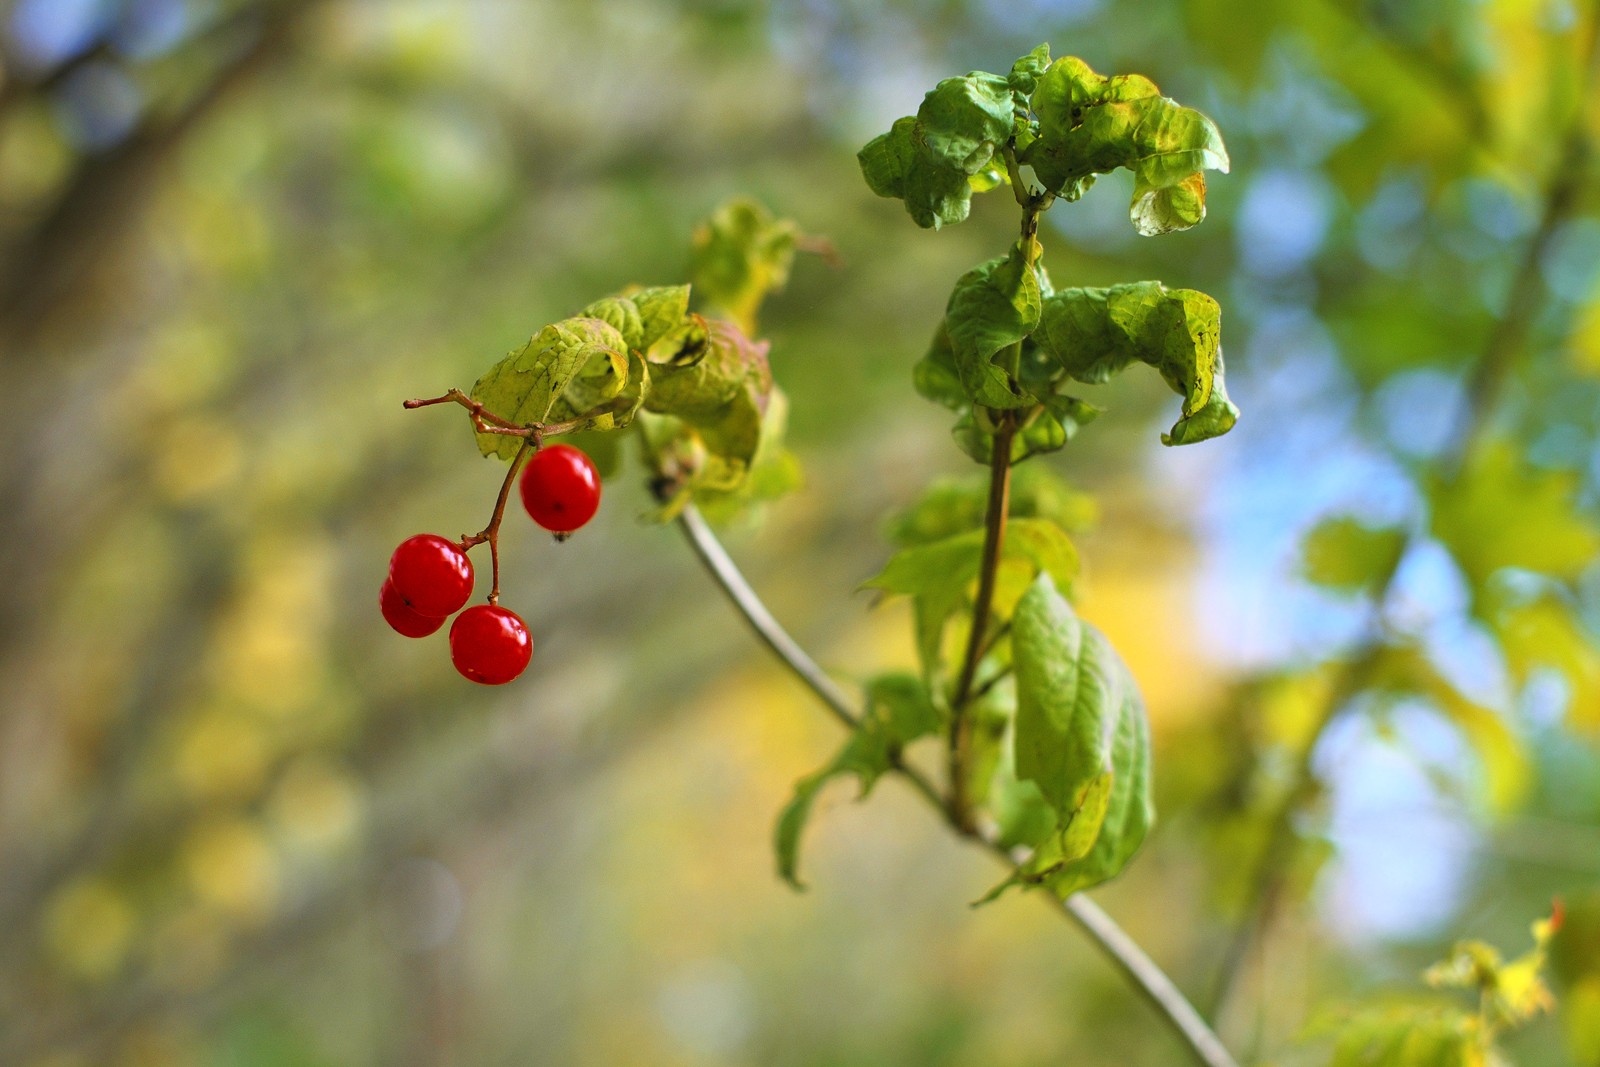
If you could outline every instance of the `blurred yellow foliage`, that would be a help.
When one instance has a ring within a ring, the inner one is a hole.
[[[190,830],[182,846],[184,865],[191,887],[199,899],[246,926],[258,924],[270,916],[279,898],[280,867],[277,855],[257,825],[243,818],[215,815]]]
[[[45,914],[45,939],[52,957],[68,972],[84,979],[96,981],[111,977],[120,967],[127,955],[135,927],[135,912],[123,893],[98,878],[72,883],[56,895]]]
[[[153,480],[159,492],[174,503],[190,503],[228,488],[236,482],[243,467],[243,452],[238,435],[224,420],[198,415],[180,420],[168,429],[152,465]]]
[[[253,795],[262,784],[271,754],[269,742],[259,723],[232,710],[211,707],[190,720],[180,737],[174,760],[174,771],[182,787],[199,799],[240,798]]]
[[[38,105],[16,109],[0,127],[0,207],[8,211],[23,211],[31,208],[56,188],[72,164],[72,154],[46,109]]]
[[[361,821],[362,795],[359,783],[348,770],[324,756],[312,754],[297,758],[288,765],[268,799],[267,810],[273,824],[287,843],[317,850],[333,848],[351,839]]]
[[[323,686],[322,668],[326,620],[330,607],[332,558],[328,546],[318,536],[271,535],[250,543],[235,603],[218,625],[211,649],[211,677],[215,680],[219,697],[233,697],[245,708],[276,718],[290,717],[314,704]]]

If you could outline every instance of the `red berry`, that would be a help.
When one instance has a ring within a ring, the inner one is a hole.
[[[416,614],[443,619],[460,609],[470,597],[473,586],[473,568],[465,553],[455,544],[437,535],[421,533],[401,543],[391,557],[389,579],[395,590]]]
[[[404,636],[418,638],[432,634],[442,627],[446,617],[428,617],[416,612],[395,589],[392,581],[385,581],[380,592],[380,607],[384,618],[394,630]]]
[[[504,684],[519,676],[527,666],[531,656],[532,644],[526,625],[515,613],[495,605],[476,605],[465,610],[456,618],[449,635],[452,660],[458,671],[469,680],[487,685]]]
[[[600,498],[600,480],[593,462],[580,449],[558,443],[539,450],[528,461],[520,479],[520,491],[525,508],[536,523],[547,530],[560,534],[570,533],[585,525],[597,511]]]

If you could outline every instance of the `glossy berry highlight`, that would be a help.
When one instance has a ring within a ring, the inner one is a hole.
[[[459,673],[469,680],[486,685],[504,684],[518,677],[528,665],[532,649],[531,637],[523,620],[513,612],[496,605],[475,605],[462,612],[452,626],[449,637],[452,661]]]
[[[572,446],[557,444],[540,449],[526,463],[520,481],[520,491],[523,503],[531,518],[542,528],[558,534],[571,533],[586,524],[596,514],[600,499],[600,479],[594,464],[586,454]]]
[[[445,617],[429,617],[416,612],[395,589],[392,582],[386,580],[381,588],[379,602],[383,617],[396,632],[407,637],[418,638],[430,635],[440,629],[445,621]]]
[[[466,554],[457,545],[438,535],[420,534],[403,541],[395,550],[390,561],[389,582],[409,607],[419,615],[441,619],[458,611],[470,597],[474,582],[472,565]]]

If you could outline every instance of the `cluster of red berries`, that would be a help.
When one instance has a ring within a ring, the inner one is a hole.
[[[474,572],[466,550],[473,542],[456,543],[435,534],[418,534],[401,543],[391,557],[388,576],[381,589],[379,603],[384,618],[397,633],[418,639],[438,631],[449,617],[459,611],[449,635],[452,660],[458,672],[470,680],[487,685],[505,684],[521,674],[530,660],[533,645],[526,625],[517,614],[494,603],[475,605],[461,612],[474,587]],[[530,517],[543,528],[563,537],[585,525],[599,508],[600,489],[599,475],[587,455],[572,446],[554,445],[539,450],[528,460],[520,479],[520,496]]]

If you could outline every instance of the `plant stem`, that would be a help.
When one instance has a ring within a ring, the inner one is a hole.
[[[1205,1067],[1239,1067],[1218,1038],[1173,982],[1116,922],[1083,894],[1075,894],[1063,901],[1050,895],[1051,907],[1078,925],[1137,988]],[[677,520],[696,556],[762,642],[812,691],[842,725],[855,730],[860,721],[847,696],[775,620],[693,505],[687,506]],[[1027,857],[1010,852],[989,833],[957,821],[933,784],[920,771],[896,758],[894,769],[938,812],[956,834],[977,844],[1012,869]]]
[[[1062,900],[1046,893],[1047,901],[1077,923],[1138,990],[1167,1020],[1169,1024],[1189,1046],[1198,1061],[1210,1067],[1237,1067],[1236,1061],[1217,1035],[1169,977],[1115,921],[1091,899],[1081,892]]]
[[[452,388],[439,397],[411,399],[403,402],[403,407],[408,410],[448,403],[455,403],[467,409],[476,430],[480,433],[517,437],[535,441],[536,448],[546,438],[573,432],[589,422],[601,409],[575,419],[554,423],[519,424],[495,415],[484,406],[459,390]]]
[[[1009,508],[1010,458],[1015,422],[1010,412],[999,412],[991,447],[990,478],[985,520],[985,533],[971,626],[961,669],[952,699],[948,747],[949,807],[952,820],[965,832],[973,829],[968,784],[972,726],[968,710],[977,669],[983,654]]]
[[[841,725],[851,730],[858,728],[860,721],[847,694],[809,656],[780,625],[755,593],[697,509],[691,504],[684,508],[677,520],[694,552],[758,637],[800,680],[818,696]]]
[[[1512,279],[1505,313],[1495,324],[1467,374],[1467,386],[1455,418],[1451,443],[1437,464],[1445,479],[1455,478],[1482,439],[1547,297],[1540,270],[1551,242],[1573,212],[1590,178],[1594,149],[1585,125],[1585,110],[1579,106],[1568,128],[1559,161],[1548,179],[1539,223],[1525,248]],[[1212,992],[1212,1017],[1219,1016],[1228,1003],[1251,948],[1276,913],[1295,851],[1294,817],[1318,793],[1313,754],[1323,734],[1371,678],[1388,648],[1382,624],[1402,561],[1419,538],[1412,531],[1379,582],[1373,596],[1372,636],[1343,661],[1282,799],[1270,817],[1267,834],[1250,883],[1256,889],[1246,913],[1232,933]],[[1583,100],[1600,75],[1600,19],[1593,19],[1586,46]]]
[[[536,451],[539,445],[536,435],[524,439],[510,465],[499,492],[494,510],[487,526],[476,535],[464,535],[459,544],[464,552],[486,540],[490,547],[492,566],[492,588],[488,598],[489,605],[497,605],[500,593],[500,571],[498,553],[498,537],[512,484],[519,468],[530,451]]]

